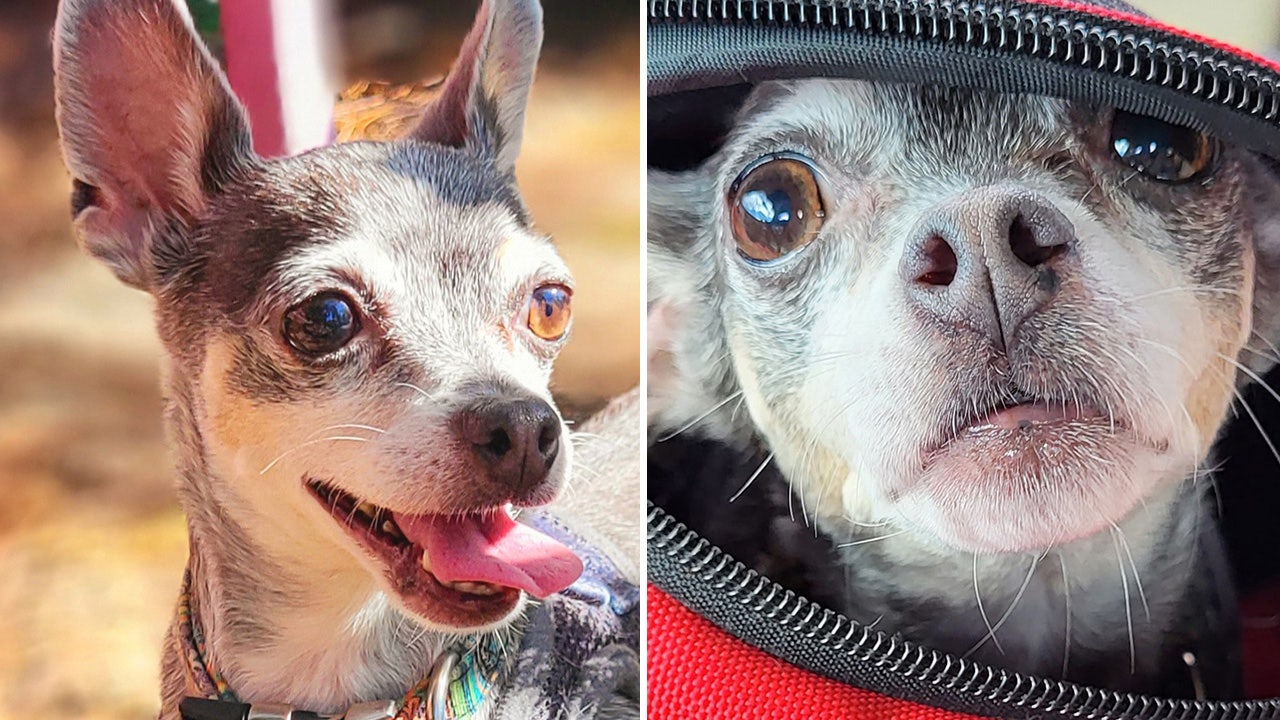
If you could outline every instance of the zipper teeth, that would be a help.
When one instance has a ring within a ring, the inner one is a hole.
[[[652,21],[699,21],[715,23],[760,23],[839,28],[870,34],[892,34],[922,40],[951,42],[982,49],[996,49],[1106,72],[1177,90],[1272,123],[1280,117],[1280,75],[1242,65],[1240,60],[1228,57],[1206,46],[1194,47],[1192,42],[1153,30],[1147,36],[1086,22],[1057,9],[1007,8],[1003,4],[946,0],[843,0],[823,2],[816,0],[649,0],[649,16]]]
[[[751,613],[771,621],[792,634],[844,654],[861,664],[877,667],[902,678],[1009,707],[1097,720],[1133,720],[1137,718],[1216,718],[1222,720],[1276,717],[1277,705],[1273,702],[1209,702],[1148,697],[1099,689],[1020,674],[953,657],[882,633],[824,608],[784,588],[738,562],[657,507],[650,504],[646,535],[651,550],[665,555],[728,600],[744,607]]]

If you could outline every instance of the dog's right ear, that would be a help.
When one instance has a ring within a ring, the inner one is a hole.
[[[188,13],[172,0],[62,0],[53,39],[58,124],[66,163],[73,177],[72,213],[79,240],[87,251],[107,264],[124,283],[149,291],[155,282],[154,257],[169,256],[177,248],[156,248],[157,242],[174,242],[201,212],[222,184],[253,159],[248,124],[221,71],[193,31]]]
[[[542,42],[542,10],[538,0],[483,0],[474,23],[436,100],[428,106],[417,126],[410,134],[410,138],[455,147],[467,147],[488,158],[503,172],[513,172],[522,139],[525,110]]]

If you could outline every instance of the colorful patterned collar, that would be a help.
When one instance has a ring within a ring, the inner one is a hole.
[[[437,660],[427,677],[415,686],[398,702],[387,701],[381,705],[388,710],[383,714],[370,713],[373,703],[363,704],[361,717],[373,720],[380,717],[390,720],[466,720],[476,715],[505,671],[503,642],[496,634],[466,637]],[[188,691],[196,698],[237,704],[241,702],[220,673],[208,660],[205,641],[193,609],[190,571],[185,575],[174,627],[174,640],[183,654]]]

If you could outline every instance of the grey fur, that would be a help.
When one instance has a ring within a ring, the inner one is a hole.
[[[1255,328],[1267,343],[1277,338],[1269,313],[1252,311],[1277,286],[1275,182],[1249,154],[1226,146],[1212,174],[1184,185],[1162,184],[1137,175],[1110,154],[1109,109],[1052,99],[846,81],[805,80],[763,84],[749,96],[722,148],[694,171],[650,174],[649,294],[651,309],[650,421],[652,437],[680,430],[746,448],[759,446],[793,486],[798,512],[844,549],[844,612],[889,632],[1003,667],[1134,690],[1164,691],[1186,648],[1228,669],[1211,684],[1221,694],[1233,693],[1230,603],[1204,494],[1209,448],[1237,384],[1274,361],[1240,353]],[[1003,469],[1016,494],[1004,499],[977,476],[964,487],[935,490],[945,479],[917,485],[934,447],[983,408],[1029,396],[1097,406],[1139,438],[1130,446],[1082,434],[1068,455],[1032,471]],[[814,159],[828,212],[822,234],[809,245],[765,266],[739,256],[727,220],[729,187],[751,160],[784,150]],[[1045,267],[1054,277],[1006,275],[992,245],[961,247],[959,273],[976,262],[987,285],[961,301],[959,276],[948,297],[920,298],[906,277],[920,238],[939,231],[963,243],[990,240],[983,215],[1019,196],[1058,219],[1042,222],[1072,236],[1066,253]],[[1101,530],[1065,543],[1035,539],[1035,527],[1078,528],[1085,518]],[[1026,582],[1026,589],[993,640],[986,637]],[[1028,538],[1029,547],[999,547],[1004,538]],[[1132,673],[1126,602],[1135,644]],[[1064,562],[1074,592],[1062,592]]]
[[[487,0],[449,83],[468,92],[444,94],[412,137],[395,143],[354,143],[272,161],[253,155],[243,113],[176,0],[64,0],[54,34],[58,117],[66,159],[76,182],[74,209],[79,240],[126,282],[153,294],[163,357],[167,425],[177,460],[179,498],[188,517],[194,609],[208,641],[208,658],[244,700],[281,702],[329,713],[364,700],[401,697],[459,633],[507,628],[526,605],[482,627],[459,627],[403,610],[383,577],[307,493],[304,481],[322,480],[372,503],[406,513],[454,513],[502,504],[539,505],[553,500],[574,461],[567,441],[543,483],[517,498],[479,462],[449,424],[454,411],[496,391],[549,400],[550,365],[564,342],[537,339],[527,327],[528,294],[541,283],[572,283],[550,240],[532,231],[512,173],[528,91],[542,36],[537,0]],[[317,360],[290,351],[281,326],[287,309],[324,290],[345,292],[362,309],[362,332],[343,349]],[[163,719],[172,720],[185,689],[177,650],[168,647],[163,666]],[[433,134],[432,117],[467,117],[457,132]]]

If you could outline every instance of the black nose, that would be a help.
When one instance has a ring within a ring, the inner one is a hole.
[[[463,410],[457,416],[459,432],[463,440],[471,444],[476,455],[489,471],[491,480],[518,493],[532,490],[544,481],[559,452],[561,431],[559,418],[555,410],[545,401],[534,398],[516,399],[486,399]]]
[[[1003,347],[1012,339],[1021,323],[1046,305],[1057,294],[1065,278],[1078,270],[1078,259],[1073,251],[1076,239],[1075,230],[1069,219],[1044,197],[1016,187],[996,186],[974,190],[943,203],[927,216],[906,249],[900,269],[911,301],[941,321],[985,328],[995,343]]]

